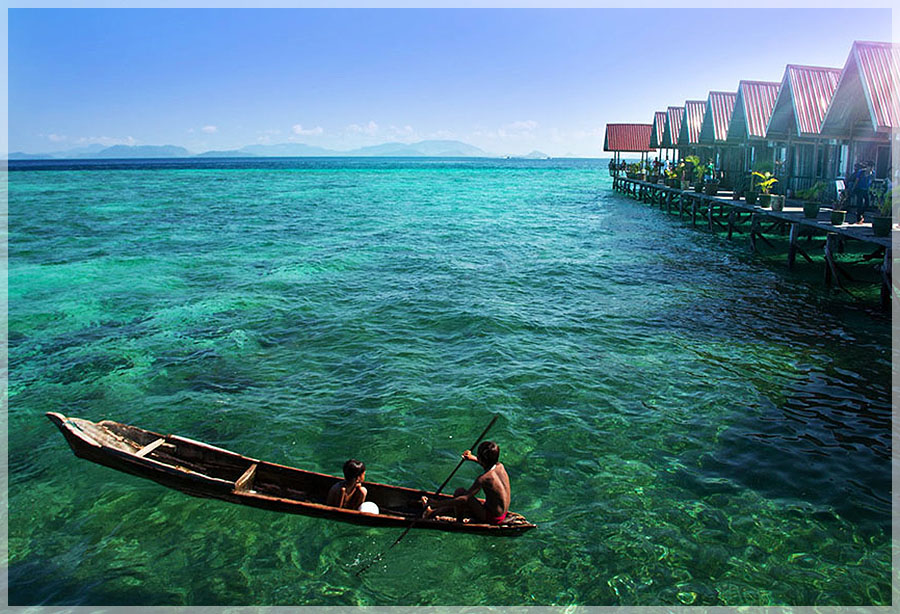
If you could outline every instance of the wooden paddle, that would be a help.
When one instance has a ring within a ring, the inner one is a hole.
[[[381,559],[385,554],[402,540],[406,535],[417,523],[422,518],[420,517],[412,521],[404,530],[400,535],[386,550],[379,554],[361,569],[357,571],[355,575],[358,576],[368,569],[375,563]],[[477,449],[478,445],[487,434],[499,417],[496,413],[490,422],[475,442],[469,449],[472,450]],[[461,459],[456,467],[435,492],[434,494],[439,494],[465,461],[465,459]]]

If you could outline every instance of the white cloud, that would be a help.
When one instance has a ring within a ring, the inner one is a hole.
[[[497,131],[499,138],[527,138],[532,136],[533,131],[539,127],[538,121],[530,120],[525,120],[523,121],[516,121],[505,125]]]
[[[604,129],[600,127],[587,130],[577,130],[571,133],[572,138],[581,140],[591,138],[602,138],[605,136]]]
[[[80,137],[76,142],[80,144],[92,144],[94,143],[106,146],[121,145],[127,145],[131,146],[136,144],[137,142],[133,137],[129,136],[124,138],[103,136],[92,136],[88,137]]]
[[[412,142],[420,140],[415,130],[409,125],[401,127],[391,125],[388,131],[388,138],[403,142]]]
[[[257,131],[256,134],[258,135],[256,141],[259,144],[273,144],[273,137],[277,136],[282,134],[282,131],[278,129],[266,129],[268,130]]]
[[[530,120],[526,120],[524,121],[519,121],[513,122],[504,127],[507,129],[514,132],[529,132],[534,130],[539,127],[538,121]]]
[[[377,123],[373,121],[369,121],[364,127],[357,124],[352,124],[347,126],[346,130],[351,133],[358,134],[364,134],[368,136],[375,136],[379,131],[379,127]]]
[[[201,129],[204,133],[211,134],[216,133],[218,130],[217,126],[213,125],[206,125],[201,128]]]
[[[473,132],[473,136],[493,140],[533,140],[535,137],[534,132],[540,125],[537,121],[531,120],[521,120],[505,124],[494,130],[488,130],[480,129]]]
[[[457,139],[456,135],[452,132],[447,130],[438,130],[434,132],[427,135],[429,139],[442,140],[448,140]]]
[[[67,137],[63,135],[51,134],[46,135],[47,140],[48,139],[52,142],[59,142],[67,140]]]
[[[315,128],[305,129],[301,124],[297,124],[292,127],[292,132],[296,135],[319,135],[323,134],[324,130],[321,126],[316,126]]]

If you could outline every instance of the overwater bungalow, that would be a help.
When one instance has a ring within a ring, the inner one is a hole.
[[[667,107],[665,124],[663,133],[663,137],[661,147],[673,150],[673,160],[678,160],[681,154],[677,147],[677,141],[684,115],[684,107],[671,106]]]
[[[706,100],[686,100],[684,108],[684,118],[681,124],[677,139],[677,143],[681,150],[688,155],[693,154],[698,156],[704,164],[707,160],[711,156],[711,150],[707,148],[700,148],[699,137],[702,123],[706,108]]]
[[[646,155],[656,150],[650,146],[650,140],[652,129],[652,124],[621,124],[607,124],[603,151],[614,153],[613,163],[616,169],[621,162],[620,153],[640,153],[642,162],[646,161]]]
[[[843,69],[787,64],[780,82],[741,80],[736,93],[710,91],[706,100],[687,100],[684,107],[667,107],[660,139],[661,112],[655,112],[653,124],[648,126],[655,147],[677,148],[677,159],[696,153],[704,163],[713,157],[724,174],[722,181],[688,191],[675,185],[662,186],[654,179],[616,177],[612,188],[690,218],[693,226],[704,217],[708,228],[726,230],[730,239],[737,232],[747,232],[754,251],[761,242],[774,247],[764,234],[788,231],[788,265],[793,266],[798,254],[813,263],[808,250],[823,247],[826,284],[842,286],[842,279],[851,277],[836,258],[847,241],[855,241],[874,251],[863,256],[865,261],[880,259],[881,302],[886,308],[895,292],[891,277],[893,236],[900,232],[887,216],[867,215],[864,224],[848,224],[843,210],[834,207],[837,194],[858,162],[874,162],[876,185],[889,177],[896,186],[900,181],[900,172],[892,161],[892,148],[900,144],[900,44],[855,41]],[[750,170],[773,170],[778,178],[773,191],[757,204],[757,192],[747,192]],[[814,203],[802,202],[800,191],[822,181],[827,189]],[[825,236],[824,244],[800,243],[800,237]],[[716,194],[721,187],[728,200]]]
[[[740,80],[732,114],[726,136],[726,143],[739,147],[740,170],[742,174],[747,172],[758,158],[772,160],[772,154],[767,149],[766,128],[774,106],[780,86],[779,82]]]
[[[735,93],[711,91],[706,101],[690,100],[683,107],[669,106],[665,112],[655,111],[647,148],[674,149],[674,160],[695,153],[705,161],[714,156],[722,172],[725,186],[739,185],[739,180],[757,165],[773,167],[780,178],[775,191],[784,194],[794,194],[818,181],[824,181],[832,198],[836,193],[836,179],[846,178],[859,161],[874,161],[876,179],[883,180],[892,173],[891,154],[891,132],[900,126],[900,45],[891,43],[855,41],[843,69],[788,64],[781,82],[741,80]],[[605,145],[603,151],[615,151]]]
[[[650,139],[650,147],[656,149],[665,149],[665,160],[670,160],[670,148],[666,148],[662,143],[665,130],[665,126],[667,114],[665,111],[657,111],[654,114]]]
[[[777,174],[779,180],[778,193],[790,195],[809,187],[819,181],[824,181],[828,189],[827,194],[833,199],[837,194],[833,180],[839,175],[839,147],[822,138],[821,127],[826,112],[835,92],[841,73],[841,69],[793,65],[787,65],[766,130],[766,138],[773,146],[775,159],[780,162]]]
[[[673,160],[695,153],[705,162],[713,158],[722,173],[722,188],[744,190],[749,172],[758,168],[774,171],[779,180],[774,189],[776,193],[791,197],[820,181],[825,185],[824,200],[833,200],[857,162],[874,163],[876,181],[882,181],[893,174],[892,181],[897,184],[900,176],[891,161],[892,131],[900,127],[900,45],[883,42],[855,41],[843,68],[787,64],[781,82],[741,80],[736,92],[710,91],[706,100],[688,100],[683,107],[669,106],[665,112],[657,111],[650,126],[649,148],[673,149]]]
[[[853,44],[821,127],[821,135],[840,147],[838,174],[845,177],[852,172],[854,163],[858,161],[875,161],[875,177],[882,180],[891,174],[891,136],[893,131],[900,127],[900,45],[881,42],[857,42]],[[894,166],[892,181],[896,186],[898,169]]]
[[[734,185],[735,175],[741,172],[742,159],[740,149],[726,143],[728,128],[733,112],[737,95],[735,92],[710,91],[708,97],[699,135],[699,144],[713,147],[715,165],[723,172],[723,188],[729,188]]]

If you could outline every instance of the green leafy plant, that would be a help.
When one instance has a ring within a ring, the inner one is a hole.
[[[752,170],[754,173],[770,173],[774,172],[775,168],[774,161],[767,159],[758,159],[753,163]]]
[[[772,187],[779,181],[770,171],[762,172],[755,171],[751,174],[756,177],[760,178],[756,185],[762,193],[767,195],[771,193]]]
[[[827,185],[823,181],[818,181],[808,188],[797,192],[797,196],[801,199],[812,202],[818,202]]]
[[[879,213],[884,217],[891,217],[892,213],[893,201],[894,197],[900,197],[900,193],[898,193],[899,188],[892,190],[885,190],[884,193],[878,203],[879,209]]]
[[[693,172],[695,180],[699,182],[702,181],[704,175],[706,170],[699,157],[695,155],[685,156],[684,161],[686,163],[691,163],[693,166]]]

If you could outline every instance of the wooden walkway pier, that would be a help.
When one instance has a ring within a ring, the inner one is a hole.
[[[680,219],[688,218],[694,227],[701,225],[712,231],[718,230],[726,233],[729,240],[738,232],[748,232],[750,249],[757,252],[761,243],[776,247],[765,235],[778,231],[788,234],[787,266],[792,269],[798,255],[813,264],[813,259],[801,245],[800,237],[824,233],[824,281],[827,286],[836,286],[848,292],[841,279],[852,279],[836,258],[845,240],[858,241],[872,249],[866,260],[880,259],[881,306],[887,310],[896,291],[892,282],[892,240],[900,231],[892,228],[889,237],[875,237],[870,223],[852,225],[847,223],[837,226],[831,224],[830,208],[822,207],[815,219],[804,217],[802,204],[787,199],[781,212],[733,198],[730,192],[709,196],[699,192],[688,191],[620,176],[613,178],[613,190],[658,207],[669,213],[677,213]]]

